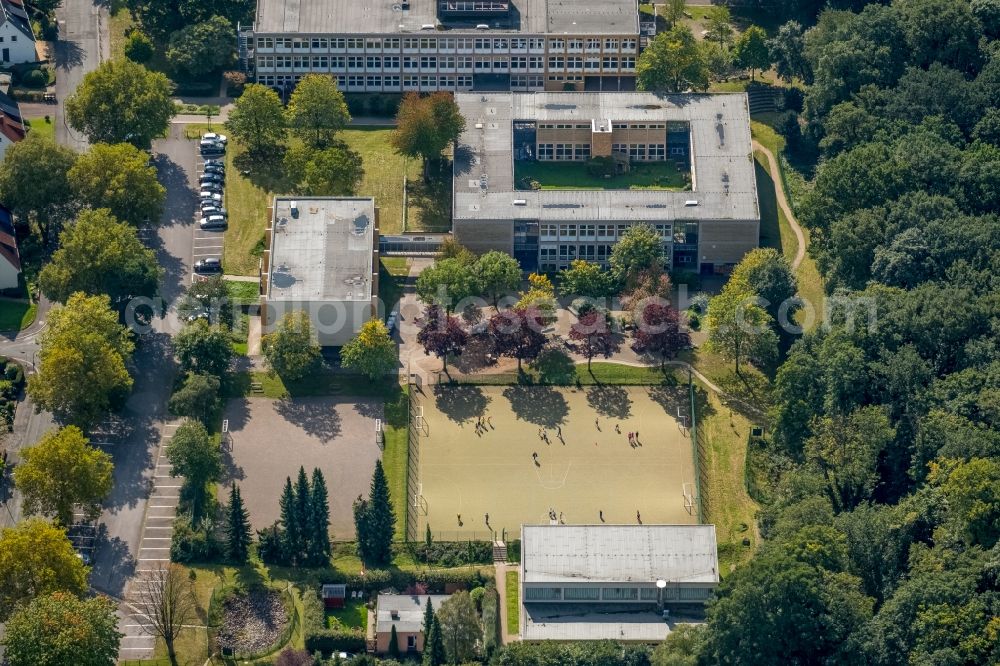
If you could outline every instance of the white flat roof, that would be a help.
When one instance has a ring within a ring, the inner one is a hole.
[[[422,630],[425,609],[428,597],[435,611],[439,609],[442,603],[448,599],[450,595],[407,595],[379,594],[377,599],[376,632],[390,632],[392,624],[396,626],[397,632],[418,632]],[[396,620],[391,616],[396,612]]]
[[[654,583],[658,580],[677,583],[719,583],[718,557],[714,525],[601,525],[523,525],[522,530],[522,555],[524,583],[625,583]]]
[[[345,301],[370,301],[372,296],[373,247],[375,235],[375,207],[373,198],[305,197],[280,197],[275,199],[267,299],[275,301],[314,302]],[[296,204],[297,215],[292,214],[292,202]]]

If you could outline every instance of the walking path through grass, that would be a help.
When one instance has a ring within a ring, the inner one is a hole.
[[[775,155],[767,148],[755,139],[751,142],[754,150],[758,150],[766,157],[774,185],[777,202],[796,237],[798,245],[791,267],[793,271],[797,270],[805,257],[806,241],[802,228],[797,221],[788,204],[780,171]]]

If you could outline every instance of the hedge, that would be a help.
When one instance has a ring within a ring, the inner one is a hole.
[[[389,588],[400,590],[406,589],[418,583],[426,584],[429,593],[443,593],[446,585],[453,585],[466,589],[482,586],[488,581],[495,579],[492,570],[485,573],[476,567],[459,569],[410,571],[369,569],[364,575],[357,573],[347,574],[337,570],[325,570],[318,573],[316,580],[325,583],[344,583],[353,589],[373,593]]]
[[[413,556],[418,562],[435,565],[450,567],[477,564],[493,564],[492,542],[484,541],[472,541],[462,542],[453,542],[411,543],[408,548]]]

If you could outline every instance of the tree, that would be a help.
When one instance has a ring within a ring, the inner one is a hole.
[[[604,298],[612,293],[611,275],[598,264],[581,259],[577,259],[571,262],[570,267],[561,271],[559,275],[560,289],[560,294],[565,297],[572,298],[584,297],[589,298]]]
[[[30,133],[26,138],[9,146],[0,165],[0,200],[18,216],[36,225],[42,243],[47,245],[55,241],[64,221],[71,217],[75,208],[75,199],[67,175],[77,159],[76,153],[71,149],[59,145],[37,133]]]
[[[388,655],[390,659],[398,659],[400,655],[396,625],[392,623],[390,633],[388,649]]]
[[[956,528],[956,533],[965,539],[967,543],[980,545],[984,548],[992,548],[1000,536],[1000,465],[995,459],[983,458],[974,458],[965,462],[946,460],[932,465],[931,482],[940,486],[952,523]]]
[[[265,335],[263,341],[263,353],[270,369],[284,379],[295,380],[303,378],[317,366],[320,360],[320,348],[313,340],[308,313],[301,311],[286,314],[279,324],[275,332]]]
[[[756,303],[757,297],[745,282],[731,280],[726,283],[721,293],[710,300],[705,320],[708,327],[708,348],[734,361],[736,373],[740,376],[740,360],[749,361],[758,364],[768,362],[777,355],[777,337],[772,328],[772,320],[765,310]]]
[[[168,64],[180,75],[191,78],[199,78],[227,67],[233,62],[235,53],[235,43],[233,37],[235,29],[230,21],[220,16],[213,16],[207,20],[186,26],[170,35],[168,46],[165,54]]]
[[[391,504],[389,488],[381,460],[376,460],[376,466],[373,475],[368,499],[366,500],[359,496],[353,506],[357,535],[358,555],[366,565],[373,566],[384,565],[392,560],[392,543],[395,526],[395,515]]]
[[[633,348],[637,352],[650,352],[660,355],[662,368],[666,360],[672,358],[680,351],[690,346],[690,335],[681,325],[680,316],[677,310],[664,303],[656,302],[648,302],[639,306]]]
[[[128,35],[123,50],[125,57],[134,62],[142,64],[146,63],[151,59],[154,53],[154,46],[152,41],[146,34],[139,30],[133,30]]]
[[[65,664],[76,664],[80,666],[114,666],[117,662],[120,639],[124,636],[117,629],[116,605],[108,598],[99,596],[85,601],[63,591],[33,599],[28,605],[18,607],[6,623],[5,654],[9,666],[61,666]]]
[[[20,462],[14,470],[14,480],[23,497],[25,513],[54,517],[58,525],[69,526],[73,521],[74,508],[81,507],[88,520],[94,520],[100,515],[102,502],[111,490],[113,465],[108,454],[91,446],[78,427],[70,426],[46,433],[35,445],[22,449]]]
[[[94,209],[106,208],[116,218],[136,226],[153,221],[159,220],[167,190],[158,182],[156,169],[148,165],[149,157],[147,153],[127,143],[111,144],[98,143],[78,158],[68,173],[68,180],[80,203]]]
[[[769,68],[771,64],[771,57],[768,49],[766,32],[762,28],[752,25],[739,35],[734,45],[734,57],[738,66],[751,69],[752,80],[755,80],[755,73],[757,69],[764,70]]]
[[[296,524],[300,526],[301,538],[300,548],[296,551],[297,561],[307,561],[309,557],[311,538],[313,534],[311,523],[313,515],[311,505],[312,494],[310,484],[304,468],[301,464],[294,486],[294,502],[293,509]]]
[[[435,304],[442,306],[449,315],[454,311],[454,307],[465,299],[472,296],[476,293],[476,280],[472,266],[458,258],[439,259],[439,260],[421,272],[416,281],[416,292],[421,301],[428,305]]]
[[[729,9],[725,6],[714,6],[709,9],[707,17],[706,30],[708,34],[704,37],[707,41],[716,42],[721,50],[726,47],[731,43],[734,31],[731,25],[732,21]]]
[[[668,635],[666,640],[660,643],[654,650],[650,659],[650,666],[697,666],[705,645],[708,631],[704,624],[678,624]]]
[[[682,92],[688,89],[701,90],[707,89],[709,81],[707,61],[704,50],[686,25],[676,24],[671,29],[655,36],[639,56],[636,67],[636,85],[639,90],[654,92]]]
[[[296,497],[295,490],[290,477],[286,477],[286,481],[279,501],[280,521],[284,529],[282,536],[281,549],[285,563],[291,564],[305,552],[305,533],[307,526],[300,523],[296,509]]]
[[[296,135],[313,148],[321,148],[331,144],[336,133],[350,122],[350,116],[343,94],[337,87],[335,80],[328,75],[310,74],[301,78],[290,98],[286,113],[287,124]]]
[[[424,616],[422,624],[422,631],[425,637],[429,636],[433,622],[435,613],[434,612],[433,605],[429,596],[428,597],[425,607]]]
[[[420,321],[420,329],[417,333],[417,343],[424,347],[424,352],[438,357],[444,365],[443,370],[448,373],[448,356],[461,354],[469,340],[469,336],[462,327],[457,318],[451,316],[436,305],[429,305],[424,311],[424,315]]]
[[[446,663],[447,658],[440,622],[436,615],[432,618],[430,631],[425,633],[425,640],[422,661],[423,666],[439,666]]]
[[[351,196],[364,176],[363,162],[360,154],[350,149],[345,145],[335,144],[325,149],[308,151],[308,158],[302,167],[302,179],[299,184],[299,189],[305,194],[311,196]],[[286,162],[299,154],[290,150],[286,155]]]
[[[28,392],[37,406],[50,411],[60,420],[85,428],[94,424],[111,408],[121,405],[134,383],[125,366],[134,348],[126,328],[118,324],[118,317],[110,308],[108,296],[87,296],[78,292],[67,299],[65,307],[54,309],[48,314],[46,328],[41,334],[38,372],[28,379]]]
[[[497,310],[500,297],[508,292],[516,290],[521,283],[521,268],[516,259],[504,252],[493,250],[481,255],[473,266],[472,270],[475,281],[480,290],[490,297]]]
[[[546,274],[531,273],[528,277],[529,287],[527,291],[522,291],[515,307],[529,313],[543,323],[547,324],[555,321],[558,304],[556,300],[554,286]]]
[[[188,372],[180,388],[175,391],[170,397],[168,405],[170,412],[175,415],[198,420],[207,424],[217,414],[220,407],[220,398],[221,380],[216,376],[202,373]]]
[[[328,497],[328,491],[322,471],[318,467],[313,470],[311,481],[310,516],[309,521],[309,561],[314,566],[322,566],[328,563],[331,553],[331,548],[329,527],[330,519]]]
[[[60,234],[60,246],[39,274],[39,287],[46,297],[55,302],[67,303],[73,294],[81,293],[92,296],[105,295],[116,312],[123,313],[133,298],[153,298],[158,292],[162,272],[154,251],[146,248],[138,237],[135,228],[116,219],[106,209],[83,211],[75,223]]]
[[[381,319],[371,319],[363,325],[356,336],[341,349],[341,359],[343,367],[358,371],[370,379],[375,380],[383,377],[397,368],[399,363],[398,354],[395,343],[392,339],[387,328]]]
[[[183,316],[205,312],[209,314],[209,321],[231,329],[234,322],[234,312],[236,308],[230,300],[228,290],[222,276],[217,275],[196,282],[189,287],[184,298],[178,307],[179,314]]]
[[[192,504],[192,513],[195,517],[199,516],[206,494],[206,484],[219,480],[222,470],[221,451],[218,443],[212,439],[201,422],[186,419],[175,431],[165,450],[165,454],[171,465],[171,477],[184,476],[182,495]]]
[[[496,314],[489,320],[489,328],[497,354],[517,359],[519,374],[522,369],[522,361],[529,361],[537,357],[544,347],[547,339],[543,332],[544,324],[539,314],[518,305],[511,309]]]
[[[447,657],[451,664],[458,664],[474,659],[476,647],[482,636],[478,615],[476,609],[468,592],[463,590],[455,593],[442,603],[435,615],[435,621],[439,623]]]
[[[778,76],[787,82],[791,82],[795,77],[809,83],[812,75],[809,64],[804,54],[805,43],[803,26],[798,21],[788,21],[781,26],[773,37],[767,41],[767,48],[771,56]]]
[[[439,92],[424,96],[414,93],[407,93],[404,97],[397,113],[397,128],[392,137],[392,144],[398,153],[411,157],[421,157],[424,161],[424,175],[426,179],[429,174],[429,166],[440,161],[442,151],[458,139],[465,126],[465,122],[452,95],[444,92]]]
[[[183,371],[213,375],[220,378],[228,372],[233,356],[229,335],[218,326],[211,326],[206,320],[200,319],[186,325],[174,339],[174,348],[181,365]]]
[[[685,7],[685,0],[668,0],[662,5],[662,10],[661,15],[667,23],[668,27],[672,28],[684,17]]]
[[[459,243],[452,235],[448,235],[442,240],[438,254],[438,259],[457,259],[462,263],[470,266],[474,264],[476,260],[476,256],[470,250]]]
[[[636,224],[629,227],[613,247],[609,262],[612,275],[616,281],[627,289],[634,288],[639,275],[648,270],[653,269],[661,272],[664,264],[663,241],[654,228],[646,224]]]
[[[756,294],[768,303],[762,305],[774,320],[778,322],[782,305],[794,297],[797,290],[797,281],[786,259],[773,248],[757,248],[746,254],[732,272],[731,278],[738,281],[744,280]],[[790,322],[794,309],[786,308],[781,323]],[[821,304],[813,304],[815,308]]]
[[[612,333],[608,325],[607,318],[605,312],[596,308],[592,308],[584,314],[579,317],[577,322],[571,326],[569,333],[570,338],[580,343],[582,353],[587,359],[587,367],[590,372],[592,358],[598,354],[606,354],[610,349],[612,342]]]
[[[153,139],[165,133],[176,110],[172,97],[173,86],[164,74],[150,71],[141,65],[126,59],[109,59],[85,76],[81,84],[65,102],[66,118],[73,129],[84,134],[91,143],[130,143],[139,148],[149,148]]]
[[[283,106],[277,92],[271,87],[259,84],[247,84],[241,97],[236,99],[225,125],[226,130],[246,147],[249,154],[258,157],[273,152],[284,139],[286,131],[286,123]]]
[[[914,65],[924,68],[935,62],[969,72],[976,72],[982,59],[979,47],[979,40],[982,33],[982,28],[974,15],[968,2],[954,3],[943,0],[911,0],[894,6],[898,12],[900,24],[905,34],[909,59]]]
[[[137,605],[143,608],[146,621],[142,626],[145,631],[162,639],[166,647],[169,660],[173,666],[177,665],[175,642],[184,625],[190,624],[196,620],[197,604],[189,577],[180,565],[169,563],[165,565],[161,563],[152,568],[142,576],[140,585],[135,586]]]
[[[483,655],[487,661],[502,645],[502,633],[500,620],[499,597],[494,582],[488,580],[482,599],[482,610],[481,614],[483,629]]]
[[[39,518],[29,518],[18,523],[13,527],[0,530],[0,571],[4,572],[0,579],[0,620],[6,620],[11,612],[20,604],[29,602],[34,598],[59,591],[64,591],[82,597],[86,592],[89,569],[78,556],[64,531]]]
[[[244,505],[239,487],[232,481],[230,499],[227,515],[226,531],[227,541],[227,555],[231,561],[240,564],[246,563],[249,555],[249,548],[252,543],[251,526],[249,519],[249,513]]]

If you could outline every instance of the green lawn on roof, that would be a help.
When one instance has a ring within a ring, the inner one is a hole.
[[[689,184],[685,179],[685,172],[678,169],[674,162],[646,162],[634,163],[628,173],[607,178],[591,175],[586,171],[586,162],[527,161],[516,161],[514,168],[515,182],[519,189],[524,189],[521,184],[523,180],[537,181],[543,190],[617,190],[640,189],[683,190],[688,189]]]

